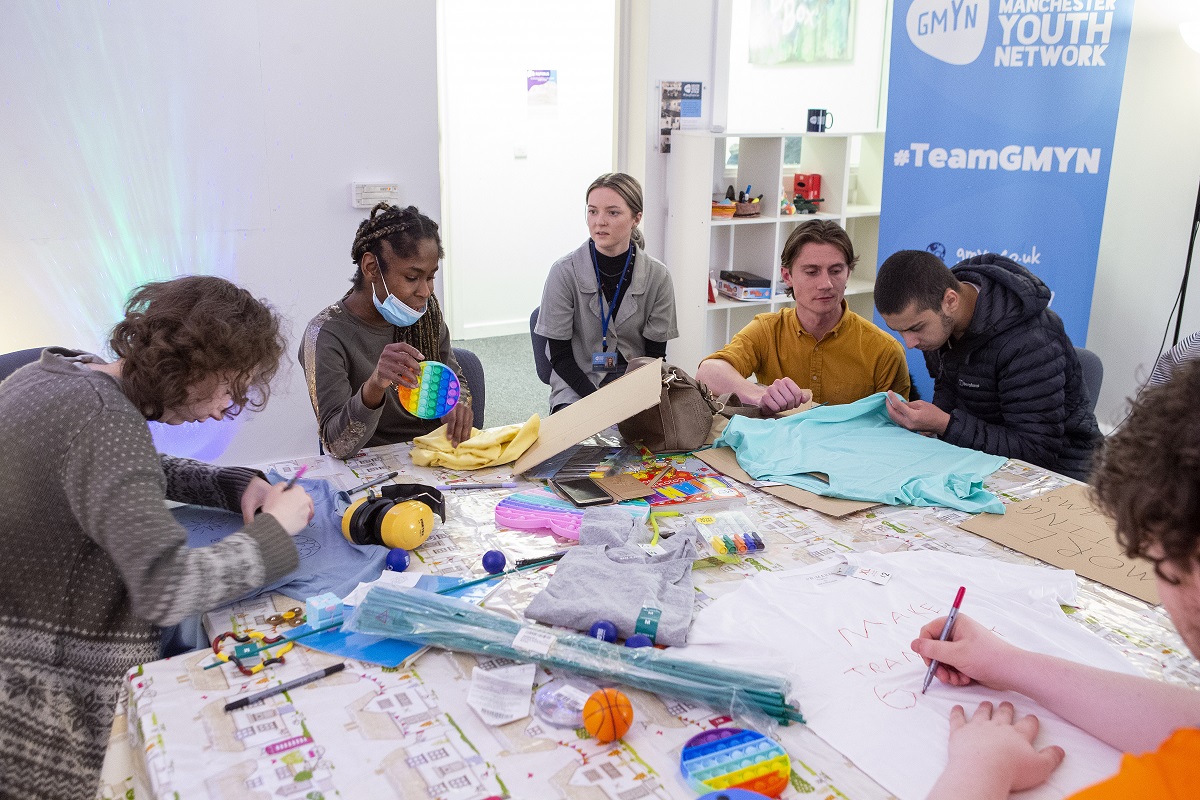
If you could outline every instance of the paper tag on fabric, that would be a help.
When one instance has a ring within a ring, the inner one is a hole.
[[[763,488],[787,485],[779,481],[759,480],[754,480],[749,482],[749,485],[755,488]]]
[[[529,715],[529,707],[536,664],[518,664],[489,671],[474,667],[466,701],[488,725],[499,725],[525,718]]]
[[[659,621],[662,615],[662,610],[654,607],[643,607],[639,613],[635,625],[635,634],[644,634],[649,637],[652,641],[656,641],[656,637]]]
[[[557,640],[557,636],[550,630],[544,627],[533,626],[523,628],[517,633],[512,642],[513,648],[540,655],[547,655]]]
[[[637,545],[650,556],[659,556],[665,554],[665,549],[656,543],[642,543]]]
[[[858,567],[853,569],[848,573],[850,577],[860,578],[880,585],[885,585],[892,577],[891,573],[875,568],[870,568]]]

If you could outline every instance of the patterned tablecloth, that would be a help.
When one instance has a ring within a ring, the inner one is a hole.
[[[634,726],[620,741],[603,746],[582,730],[555,727],[534,715],[500,726],[488,726],[465,700],[473,668],[494,669],[512,662],[431,650],[406,669],[390,670],[296,646],[283,663],[245,679],[228,666],[204,671],[213,655],[203,651],[144,665],[129,676],[127,694],[118,709],[98,796],[102,798],[434,798],[609,798],[694,798],[678,769],[681,746],[698,732],[730,722],[731,711],[628,690],[635,712]],[[744,485],[746,503],[735,507],[755,520],[767,550],[727,562],[704,562],[695,570],[698,608],[752,574],[816,563],[840,552],[936,549],[1021,563],[1041,563],[954,527],[966,515],[940,508],[880,507],[838,519],[789,504]],[[1080,607],[1069,616],[1115,645],[1151,677],[1200,685],[1200,672],[1161,609],[1081,578]],[[496,503],[515,489],[447,492],[447,520],[419,550],[414,570],[446,576],[481,576],[481,553],[498,546],[513,559],[548,554],[564,546],[552,537],[496,528],[493,515]],[[890,795],[804,725],[769,730],[790,754],[794,775],[784,798],[886,798]],[[413,467],[405,444],[376,449],[345,463],[324,456],[271,465],[286,477],[307,463],[306,477],[324,477],[343,490],[390,470],[401,470],[400,479],[442,484],[512,479],[503,467],[470,473]],[[273,633],[266,618],[297,604],[284,596],[267,596],[214,611],[205,620],[210,631],[253,629]],[[1009,500],[1028,498],[1064,485],[1067,479],[1012,461],[988,480],[988,488]],[[222,711],[226,699],[248,683],[252,692],[343,660],[346,671],[229,714]],[[516,617],[551,574],[544,571],[513,575],[486,601],[487,608]],[[680,527],[699,512],[661,519],[665,528]],[[540,686],[563,676],[539,667],[535,681]]]

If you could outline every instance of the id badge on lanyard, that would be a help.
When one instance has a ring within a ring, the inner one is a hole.
[[[605,308],[605,302],[598,263],[596,256],[594,242],[588,241],[596,276],[601,314],[602,342],[602,350],[592,353],[591,371],[601,373],[613,373],[618,371],[618,359],[616,351],[608,352],[608,339],[607,334],[609,325],[613,318],[613,309],[618,303],[632,262],[635,249],[631,242],[624,268],[607,310]]]

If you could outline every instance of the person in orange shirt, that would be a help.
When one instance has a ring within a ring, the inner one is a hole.
[[[948,641],[937,641],[945,618],[926,624],[912,647],[925,661],[938,660],[937,678],[954,687],[976,682],[1000,690],[1012,690],[1029,697],[1085,731],[1126,753],[1117,775],[1072,796],[1074,800],[1194,798],[1200,796],[1200,691],[1176,684],[1112,672],[1021,650],[961,614]],[[1161,602],[1193,656],[1200,656],[1200,415],[1195,413],[1195,399],[1200,393],[1200,362],[1179,369],[1169,383],[1148,389],[1136,402],[1126,424],[1105,443],[1091,477],[1093,498],[1115,520],[1117,538],[1127,555],[1145,557],[1154,563]],[[1035,716],[1020,717],[1007,701],[995,708],[985,701],[969,717],[960,705],[951,710],[948,765],[930,794],[930,800],[999,798],[1042,784],[1066,756],[1060,746],[1035,747],[1039,724]]]
[[[908,400],[912,386],[903,348],[895,338],[848,308],[845,297],[848,282],[857,260],[849,235],[833,220],[811,220],[798,225],[789,236],[782,251],[780,273],[796,306],[758,315],[721,350],[707,357],[699,366],[695,376],[716,394],[736,393],[740,400],[775,414],[809,402],[838,404],[854,402],[877,392],[892,390]]]

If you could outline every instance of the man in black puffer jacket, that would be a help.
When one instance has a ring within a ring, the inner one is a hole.
[[[1080,363],[1058,315],[1048,308],[1051,292],[1035,275],[1010,259],[990,253],[970,258],[949,269],[935,256],[925,251],[905,250],[890,256],[879,269],[873,299],[886,324],[900,335],[907,347],[922,350],[935,384],[933,402],[905,402],[889,393],[888,410],[892,420],[910,430],[933,434],[953,444],[1030,462],[1078,479],[1086,480],[1099,434],[1094,414],[1090,411]]]

